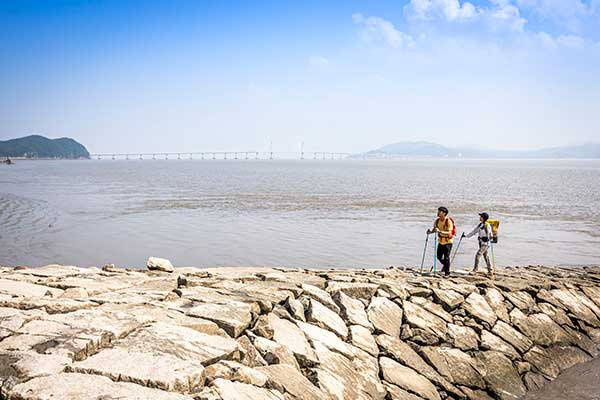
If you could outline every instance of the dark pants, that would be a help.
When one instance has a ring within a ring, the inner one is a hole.
[[[452,243],[443,245],[439,243],[437,250],[437,257],[442,265],[442,272],[446,275],[450,275],[450,256],[452,247]]]

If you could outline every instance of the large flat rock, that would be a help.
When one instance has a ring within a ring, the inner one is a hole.
[[[43,377],[35,378],[25,383],[20,384],[14,387],[9,395],[9,400],[47,400],[51,399],[72,400],[95,400],[108,399],[131,400],[193,400],[192,396],[184,395],[146,387],[131,383],[114,382],[105,376],[71,373],[64,373]]]

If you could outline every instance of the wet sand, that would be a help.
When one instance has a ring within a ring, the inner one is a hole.
[[[600,400],[600,357],[591,361],[574,366],[560,374],[558,378],[544,386],[540,391],[527,393],[521,400]]]

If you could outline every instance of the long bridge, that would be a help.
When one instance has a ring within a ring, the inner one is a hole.
[[[101,160],[104,159],[110,159],[114,160],[121,159],[127,160],[160,159],[181,159],[214,160],[221,159],[226,160],[231,159],[236,160],[267,159],[271,160],[278,159],[298,159],[302,160],[306,159],[321,160],[338,160],[345,159],[351,156],[351,153],[337,152],[273,152],[241,151],[210,151],[208,152],[164,152],[142,153],[98,153],[90,154],[90,158]]]

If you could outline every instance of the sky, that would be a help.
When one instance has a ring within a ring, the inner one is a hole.
[[[363,152],[394,142],[424,140],[451,146],[505,149],[526,149],[600,142],[600,0],[536,0],[282,1],[212,1],[154,0],[57,1],[1,0],[0,5],[0,141],[37,133],[50,137],[71,137],[83,143],[92,153],[117,152],[267,151],[271,142],[274,151],[299,151],[302,142],[306,151]]]

